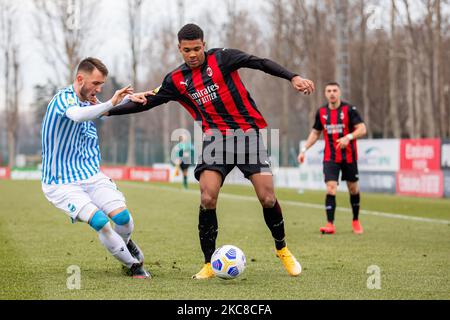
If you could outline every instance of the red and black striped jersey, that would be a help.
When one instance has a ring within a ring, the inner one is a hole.
[[[342,102],[339,108],[332,110],[326,105],[322,107],[317,111],[315,121],[313,128],[319,131],[323,131],[325,141],[324,162],[333,161],[337,163],[343,163],[341,162],[352,163],[358,161],[357,144],[356,140],[351,141],[347,148],[339,150],[336,149],[337,145],[337,140],[354,131],[356,125],[363,123],[362,118],[356,108],[348,103]]]
[[[134,113],[145,111],[170,101],[177,101],[186,109],[195,120],[202,123],[203,130],[206,134],[210,130],[218,130],[225,135],[231,130],[235,131],[240,129],[245,132],[251,129],[263,129],[267,127],[267,123],[241,80],[238,70],[242,68],[258,69],[275,76],[289,80],[297,76],[271,60],[256,57],[235,49],[212,49],[205,53],[205,63],[200,67],[192,70],[186,63],[180,66],[166,76],[161,86],[157,91],[156,95],[148,97],[146,105],[129,102],[110,111],[109,115],[118,115]]]

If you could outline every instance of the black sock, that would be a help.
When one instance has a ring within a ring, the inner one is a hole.
[[[284,221],[281,208],[277,200],[277,202],[273,208],[263,208],[264,214],[264,218],[266,223],[270,230],[275,241],[276,250],[280,250],[286,247],[285,236]]]
[[[326,200],[326,207],[327,219],[329,223],[334,223],[335,214],[336,206],[336,196],[331,195],[327,195]]]
[[[188,180],[187,176],[184,176],[183,179],[183,186],[186,188],[188,188]]]
[[[350,200],[352,208],[353,214],[353,221],[359,220],[360,202],[360,195],[358,192],[358,194],[350,196]]]
[[[201,247],[205,258],[205,263],[210,263],[212,255],[215,251],[216,241],[218,233],[218,224],[216,212],[216,209],[204,209],[200,206],[199,219],[199,223],[198,228]]]

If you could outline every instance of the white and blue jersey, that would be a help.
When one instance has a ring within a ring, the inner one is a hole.
[[[89,122],[77,123],[66,116],[66,111],[71,107],[77,106],[84,107],[90,105],[90,103],[80,102],[74,90],[73,85],[61,90],[57,93],[49,104],[42,125],[42,182],[49,185],[56,184],[67,184],[88,179],[96,174],[100,172],[100,164],[101,158],[96,127],[94,123],[90,121]]]

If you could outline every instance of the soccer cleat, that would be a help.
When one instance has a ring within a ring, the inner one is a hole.
[[[336,230],[334,224],[330,223],[326,223],[328,224],[324,227],[320,228],[320,232],[323,234],[335,234]]]
[[[354,220],[352,223],[353,232],[356,234],[363,234],[363,229],[359,221],[360,220]]]
[[[211,264],[212,263],[208,263],[203,266],[203,267],[198,273],[193,276],[192,275],[192,279],[201,280],[209,279],[215,277],[215,275],[212,269]]]
[[[133,264],[131,268],[129,270],[132,277],[132,278],[137,279],[151,279],[151,274],[144,268],[143,263],[136,263],[138,264]]]
[[[280,258],[280,259],[288,273],[292,276],[297,276],[301,274],[302,268],[300,264],[289,250],[287,247],[284,248],[280,250],[277,250],[277,257]]]
[[[143,264],[144,260],[144,255],[141,249],[130,239],[127,245],[127,247],[131,255],[139,261],[139,263]]]

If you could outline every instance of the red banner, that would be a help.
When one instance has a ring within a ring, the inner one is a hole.
[[[419,139],[417,140],[401,140],[401,148],[400,171],[404,170],[433,171],[440,170],[441,154],[441,139]]]
[[[0,180],[5,180],[10,179],[10,171],[9,167],[0,167]]]
[[[10,179],[11,175],[11,170],[7,167],[0,167],[0,180],[6,180]]]
[[[397,174],[397,193],[401,195],[424,197],[437,198],[443,197],[444,193],[444,176],[442,171],[423,172],[415,171],[402,171]]]
[[[169,182],[170,180],[170,170],[166,169],[141,168],[130,168],[129,175],[129,180],[134,181],[139,181],[150,182],[148,181],[157,182]]]
[[[125,167],[101,167],[101,171],[110,178],[117,181],[129,180],[129,168]]]
[[[170,182],[170,170],[166,169],[159,169],[139,167],[101,167],[101,171],[106,175],[112,179],[118,181],[133,181],[156,182]]]

